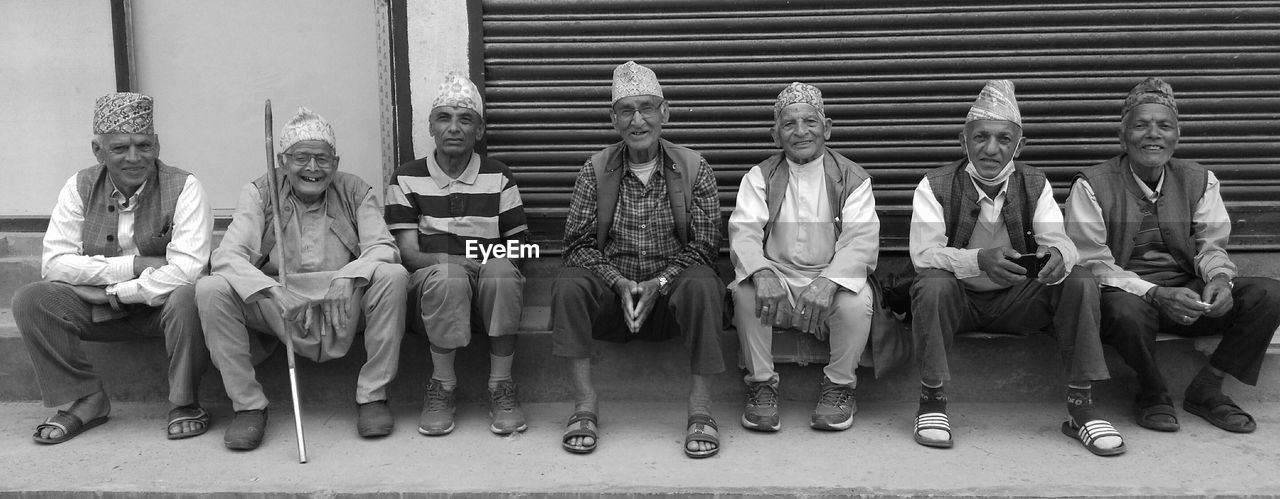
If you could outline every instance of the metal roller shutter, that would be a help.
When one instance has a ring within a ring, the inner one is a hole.
[[[911,193],[925,170],[961,157],[957,137],[968,107],[986,79],[1009,78],[1016,83],[1029,143],[1021,159],[1046,170],[1062,202],[1074,171],[1119,153],[1118,115],[1128,89],[1149,75],[1165,78],[1175,89],[1184,129],[1177,156],[1206,164],[1223,179],[1223,192],[1235,221],[1233,249],[1280,249],[1280,87],[1280,5],[1275,2],[1087,2],[996,5],[964,1],[903,3],[886,8],[839,2],[704,0],[484,0],[482,17],[488,153],[514,168],[537,233],[549,240],[558,239],[576,173],[590,153],[618,139],[607,120],[612,67],[631,58],[656,70],[673,111],[663,137],[702,152],[716,170],[726,214],[732,207],[740,176],[775,149],[769,135],[773,97],[790,81],[804,81],[821,87],[835,129],[829,145],[866,167],[873,176],[885,250],[905,250]]]

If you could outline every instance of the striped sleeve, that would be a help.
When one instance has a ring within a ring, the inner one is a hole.
[[[499,209],[498,226],[501,237],[508,238],[528,231],[528,227],[517,183],[509,171],[504,168],[503,173],[504,185],[499,197]]]
[[[410,229],[414,230],[418,228],[419,207],[414,196],[410,196],[401,183],[401,176],[411,176],[416,165],[417,161],[400,166],[395,172],[390,181],[387,192],[387,200],[385,204],[384,217],[387,226],[390,231]],[[425,167],[421,167],[422,172],[425,173]]]

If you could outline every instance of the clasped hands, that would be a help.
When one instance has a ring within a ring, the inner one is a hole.
[[[633,281],[622,277],[613,286],[614,292],[619,296],[624,317],[627,327],[632,334],[638,334],[644,322],[651,311],[661,290],[657,279],[652,279],[641,282]]]
[[[355,291],[355,280],[351,278],[338,278],[331,281],[326,295],[322,299],[313,300],[285,287],[270,287],[270,295],[285,320],[303,323],[303,337],[309,332],[309,325],[320,319],[320,331],[322,336],[330,329],[336,332],[344,329],[350,319],[348,312],[348,305]],[[317,306],[320,317],[315,317]]]
[[[764,324],[776,327],[788,327],[813,334],[820,340],[825,339],[827,331],[826,324],[831,313],[835,295],[839,288],[833,281],[824,277],[816,278],[799,293],[794,309],[790,304],[785,286],[775,272],[767,268],[753,274],[752,279],[756,292],[756,302],[755,315]]]

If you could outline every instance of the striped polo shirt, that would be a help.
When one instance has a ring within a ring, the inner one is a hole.
[[[416,229],[419,233],[419,250],[425,253],[445,253],[465,256],[467,240],[475,240],[479,245],[502,244],[509,240],[524,241],[528,228],[516,182],[505,164],[473,154],[464,172],[456,180],[445,174],[432,155],[404,164],[397,168],[388,188],[385,217],[389,230]]]

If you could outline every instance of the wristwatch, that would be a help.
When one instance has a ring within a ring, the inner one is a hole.
[[[666,296],[666,289],[669,282],[670,282],[668,278],[664,276],[662,276],[657,279],[659,286],[659,291],[662,295]]]
[[[117,311],[121,311],[122,307],[120,302],[114,290],[108,289],[110,288],[105,288],[104,291],[108,301],[111,308]]]

